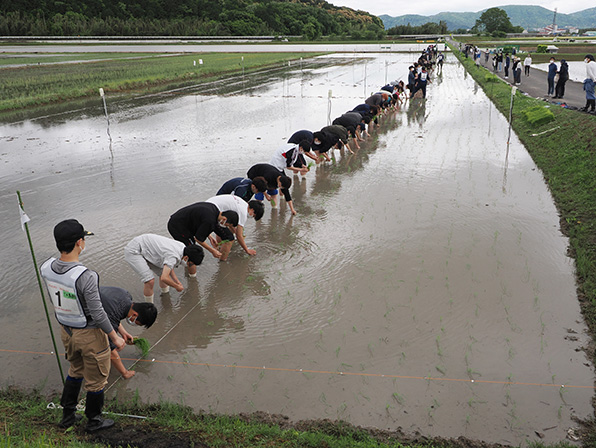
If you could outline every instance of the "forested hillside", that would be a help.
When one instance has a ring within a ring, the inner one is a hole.
[[[322,36],[349,37],[359,39],[378,39],[384,35],[382,20],[365,12],[332,5],[323,0],[178,0],[174,2],[165,0],[0,0],[0,35],[97,36],[147,36],[151,35],[170,36],[226,35],[239,36],[272,35],[302,35],[310,40]]]

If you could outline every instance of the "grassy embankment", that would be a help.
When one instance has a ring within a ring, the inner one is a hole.
[[[133,403],[116,405],[113,401],[105,408],[111,412],[149,417],[145,420],[110,415],[117,423],[115,427],[92,436],[85,434],[81,424],[69,430],[60,430],[56,424],[61,414],[60,410],[46,410],[47,400],[38,395],[5,390],[0,393],[0,412],[2,428],[0,432],[0,448],[26,447],[30,448],[53,447],[86,448],[112,446],[141,446],[145,448],[201,447],[263,447],[390,448],[497,448],[501,446],[466,440],[452,441],[438,439],[423,441],[404,441],[400,434],[377,431],[372,433],[340,422],[319,421],[304,423],[291,427],[285,424],[280,427],[274,416],[268,424],[265,418],[194,414],[189,408],[178,405],[166,404],[140,406]],[[562,442],[548,448],[573,448],[577,446]],[[547,448],[542,443],[530,443],[526,448]]]
[[[559,51],[554,55],[557,60],[565,59],[568,61],[583,61],[586,54],[593,53],[596,51],[594,45],[589,43],[584,39],[577,38],[575,42],[563,41],[555,41],[551,38],[531,38],[499,39],[483,36],[475,36],[473,37],[457,39],[463,43],[475,45],[482,49],[490,48],[503,47],[510,45],[518,45],[521,53],[531,53],[532,57],[533,63],[547,63],[553,54],[536,52],[538,45],[556,45]]]
[[[246,73],[261,67],[276,65],[302,57],[306,58],[315,55],[308,53],[303,54],[281,53],[206,53],[201,54],[162,56],[152,55],[144,55],[141,59],[137,53],[134,59],[123,59],[121,53],[115,57],[96,62],[64,64],[45,64],[22,67],[0,67],[0,112],[60,102],[73,99],[97,96],[100,86],[106,92],[147,91],[165,88],[170,85],[211,80],[228,73],[241,72],[243,65]],[[75,54],[61,57],[61,61],[70,60],[79,60],[93,55]],[[30,58],[23,58],[26,63],[47,62],[44,56],[37,60]],[[203,65],[199,64],[199,59],[203,59]]]
[[[554,120],[540,125],[532,125],[524,118],[523,111],[533,107],[549,107],[548,103],[524,95],[517,91],[514,100],[512,127],[543,174],[560,214],[561,229],[569,237],[569,255],[575,259],[578,296],[582,312],[592,337],[592,346],[587,348],[588,356],[596,363],[596,293],[596,117],[583,113],[551,105],[548,109],[554,114]],[[479,83],[498,109],[508,118],[511,94],[511,86],[503,82],[484,68],[476,66],[471,59],[464,59],[460,53],[454,50],[457,57],[474,79]],[[596,446],[596,430],[591,430],[590,441],[586,446]],[[596,428],[593,421],[590,426]]]

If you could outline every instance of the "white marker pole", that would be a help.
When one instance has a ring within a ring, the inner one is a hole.
[[[328,117],[327,123],[328,127],[331,123],[331,116],[332,98],[332,90],[329,90],[328,93],[328,108],[327,119]]]
[[[103,88],[99,88],[99,93],[103,101],[104,109],[105,114],[107,122],[107,133],[111,141],[111,137],[109,127],[110,123],[109,121],[109,117],[107,109],[106,99],[105,98],[105,94]]]
[[[512,86],[511,95],[510,105],[509,116],[509,126],[507,144],[507,148],[509,148],[511,134],[512,122],[512,112],[514,101],[515,94],[517,90],[517,86]]]

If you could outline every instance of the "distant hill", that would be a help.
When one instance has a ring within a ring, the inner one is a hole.
[[[461,28],[468,29],[474,26],[475,22],[486,9],[476,12],[444,12],[429,16],[415,15],[406,15],[395,17],[384,15],[379,16],[383,22],[386,29],[399,25],[406,25],[419,26],[428,22],[434,22],[445,21],[449,30],[453,30]],[[498,7],[505,10],[514,26],[521,26],[526,29],[537,29],[552,24],[554,12],[540,6],[524,5],[509,5]],[[580,28],[596,28],[596,7],[570,14],[557,13],[557,26],[574,26]]]

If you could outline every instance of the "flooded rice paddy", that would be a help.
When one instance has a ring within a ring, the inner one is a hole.
[[[557,211],[539,170],[514,136],[507,157],[507,122],[453,57],[429,87],[427,102],[413,101],[390,115],[356,155],[335,151],[335,162],[313,168],[304,178],[294,177],[292,193],[298,214],[292,217],[287,208],[272,210],[268,205],[263,220],[246,225],[246,244],[258,253],[250,258],[236,245],[227,263],[206,256],[196,279],[184,276],[185,292],[155,296],[160,315],[151,329],[131,329],[154,344],[148,358],[135,365],[136,377],[126,381],[110,376],[109,395],[124,398],[137,393],[143,401],[169,400],[212,412],[231,413],[258,411],[287,414],[292,420],[325,418],[346,420],[353,424],[444,437],[464,436],[494,442],[521,444],[527,440],[557,441],[565,439],[568,429],[578,425],[571,418],[592,416],[594,373],[582,349],[588,343],[575,292],[573,260],[567,257],[567,240],[560,232]],[[166,220],[180,207],[211,197],[226,179],[244,175],[252,164],[265,161],[297,129],[317,130],[358,103],[388,80],[405,77],[412,54],[382,54],[318,59],[246,79],[237,78],[204,88],[128,100],[108,98],[111,142],[99,98],[81,109],[0,126],[1,223],[3,231],[0,310],[2,385],[37,386],[48,392],[61,388],[37,286],[25,235],[20,229],[15,191],[21,189],[39,263],[56,253],[51,230],[60,219],[75,217],[93,232],[81,261],[100,273],[100,283],[127,288],[137,300],[142,299],[142,284],[124,261],[123,248],[132,237],[149,232],[167,235]],[[139,357],[134,347],[126,347],[121,354],[128,367]]]

